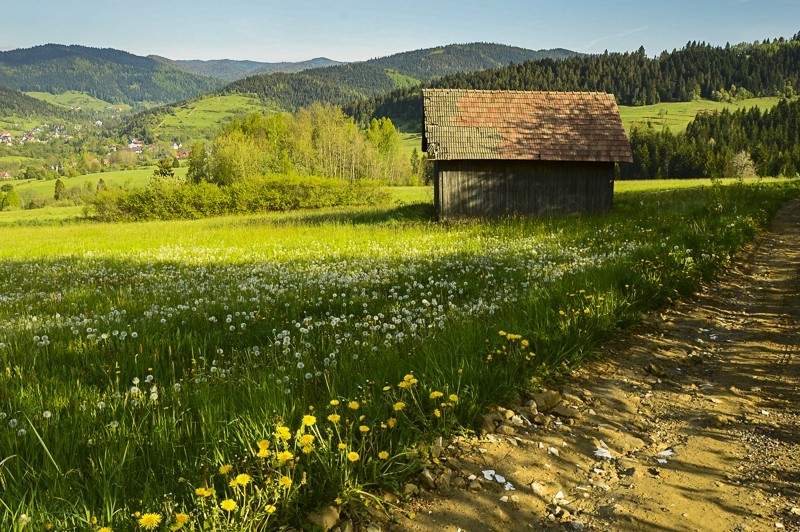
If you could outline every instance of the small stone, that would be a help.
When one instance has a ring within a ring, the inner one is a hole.
[[[441,455],[442,449],[443,439],[440,435],[434,443],[431,449],[431,455],[433,458],[437,458]]]
[[[530,486],[533,492],[538,496],[542,498],[546,499],[547,495],[547,488],[543,485],[539,483],[534,481]]]
[[[448,492],[450,489],[452,476],[452,472],[446,472],[435,480],[435,485],[437,489],[443,492]]]
[[[561,394],[554,390],[546,390],[539,393],[534,394],[533,398],[540,412],[545,412],[556,406],[561,400]]]
[[[582,417],[581,412],[576,408],[570,406],[558,405],[551,410],[551,414],[562,418],[569,419],[578,419]]]
[[[496,427],[495,422],[499,422],[503,420],[503,417],[497,412],[491,412],[482,416],[482,429],[484,433],[490,434],[495,432]]]
[[[512,419],[516,414],[513,410],[509,409],[505,409],[503,413],[504,417],[508,420]]]
[[[560,452],[557,448],[553,447],[548,447],[547,452],[549,454],[558,457],[560,456]]]
[[[793,507],[789,510],[791,514],[800,516],[800,507]]]
[[[319,510],[312,512],[308,517],[308,521],[325,531],[331,530],[339,521],[340,517],[338,509],[332,506],[327,506]]]
[[[652,375],[659,377],[665,377],[665,372],[663,368],[657,364],[651,363],[646,367],[646,371]]]
[[[598,509],[598,515],[601,517],[606,518],[610,517],[614,514],[617,509],[616,503],[611,505],[601,506]]]
[[[512,426],[504,423],[497,428],[496,432],[499,434],[507,435],[511,436],[516,434],[516,429]]]
[[[471,491],[478,491],[482,490],[482,485],[479,480],[478,481],[477,479],[470,482],[468,488]]]
[[[707,427],[721,428],[728,425],[733,421],[730,417],[720,414],[716,414],[711,416],[706,420],[705,425]]]
[[[429,490],[432,490],[436,488],[435,481],[434,477],[429,470],[425,469],[419,475],[419,479],[423,487]]]
[[[545,426],[551,423],[552,422],[552,418],[541,413],[539,413],[535,415],[533,419],[533,423],[538,425]]]
[[[462,477],[458,476],[459,477],[455,477],[452,481],[452,486],[457,489],[464,489],[467,485],[467,480]]]
[[[415,484],[409,483],[405,483],[402,491],[404,496],[408,497],[414,495],[418,493],[419,489]]]
[[[373,522],[369,522],[366,528],[366,532],[382,532],[383,528],[382,528],[381,524]]]
[[[569,523],[569,528],[572,530],[579,531],[583,531],[584,529],[584,524],[579,521],[573,521]]]
[[[509,497],[504,495],[505,496],[501,496],[499,500],[502,502],[507,503],[509,499]]]
[[[354,532],[354,528],[353,523],[348,519],[344,519],[339,525],[339,532]]]

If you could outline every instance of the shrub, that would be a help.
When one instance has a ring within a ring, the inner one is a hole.
[[[221,186],[205,182],[176,185],[162,184],[151,185],[146,189],[126,191],[100,191],[91,203],[96,218],[102,221],[164,219],[188,219],[229,214],[242,214],[342,206],[374,205],[384,202],[387,197],[386,193],[376,181],[359,181],[349,183],[336,179],[279,175],[273,175],[240,181],[228,186]]]

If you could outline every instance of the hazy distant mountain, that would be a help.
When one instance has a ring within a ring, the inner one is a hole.
[[[174,60],[158,56],[148,56],[154,59],[192,73],[212,77],[230,82],[255,74],[286,73],[295,73],[314,68],[339,65],[341,62],[322,57],[299,62],[280,62],[276,63],[226,59],[218,60]]]
[[[116,103],[156,102],[165,103],[182,100],[217,89],[222,83],[218,80],[190,73],[171,65],[146,57],[142,57],[118,50],[48,44],[31,48],[0,52],[0,84],[24,91],[46,92],[57,94],[70,90],[80,91],[109,102]]]

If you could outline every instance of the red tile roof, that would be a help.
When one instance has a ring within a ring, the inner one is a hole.
[[[423,149],[433,158],[441,160],[487,159],[608,162],[632,162],[631,148],[613,95],[602,93],[566,92],[493,91],[447,89],[424,89],[423,93],[424,115]]]

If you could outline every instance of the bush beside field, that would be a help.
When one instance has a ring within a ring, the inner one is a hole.
[[[191,219],[232,214],[246,214],[328,207],[376,205],[386,201],[389,196],[379,183],[372,181],[358,181],[350,183],[337,179],[277,175],[245,180],[226,186],[204,182],[196,184],[187,183],[176,185],[163,184],[150,186],[145,189],[122,190],[118,189],[101,191],[91,202],[90,215],[102,222],[125,221]]]

